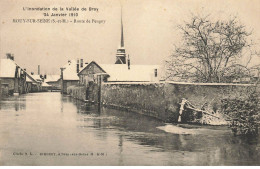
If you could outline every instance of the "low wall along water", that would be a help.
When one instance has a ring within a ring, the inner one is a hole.
[[[84,101],[86,100],[86,89],[88,89],[84,86],[71,86],[67,88],[67,94],[71,96],[76,99],[78,99]]]
[[[209,107],[215,111],[220,110],[221,100],[229,95],[238,95],[246,92],[252,88],[252,85],[232,84],[218,84],[188,83],[166,82],[163,83],[104,83],[102,86],[101,95],[103,104],[109,106],[117,108],[124,108],[136,112],[160,119],[167,122],[177,122],[179,116],[180,104],[183,98],[187,99],[191,103],[200,109],[206,102]]]
[[[199,109],[205,104],[216,113],[220,108],[222,99],[231,95],[239,95],[247,92],[252,89],[252,85],[240,84],[224,84],[190,83],[167,82],[155,83],[148,83],[126,82],[121,83],[117,82],[113,83],[103,83],[101,89],[101,101],[104,106],[132,111],[162,120],[166,122],[178,122],[180,107],[183,97]],[[91,91],[91,97],[87,96],[87,87],[79,86],[73,86],[68,88],[68,93],[74,98],[85,101],[89,100],[97,103],[98,97],[97,95],[98,91],[98,86],[93,87]]]
[[[123,108],[143,114],[161,119],[165,119],[168,115],[166,114],[165,107],[166,102],[165,97],[165,85],[161,83],[133,84],[123,84],[103,83],[101,92],[102,98],[102,102],[104,105],[122,108]]]

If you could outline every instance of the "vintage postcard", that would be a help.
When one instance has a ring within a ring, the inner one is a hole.
[[[260,139],[259,134],[260,112],[259,82],[260,68],[260,0],[97,0],[0,0],[0,166],[256,166],[260,165]]]

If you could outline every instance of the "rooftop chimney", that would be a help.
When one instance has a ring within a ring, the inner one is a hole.
[[[84,63],[82,58],[81,60],[80,58],[80,67],[83,68],[83,63]]]
[[[158,75],[157,69],[154,69],[154,77],[157,77]]]
[[[77,73],[79,73],[79,59],[77,59],[77,63],[76,68]]]
[[[38,75],[40,75],[40,65],[38,65]]]
[[[61,72],[60,78],[61,78],[62,81],[63,79],[63,70],[66,68],[60,68]]]
[[[14,55],[10,53],[8,53],[6,54],[7,58],[7,59],[14,60]]]
[[[130,62],[129,53],[128,56],[128,70],[130,70]]]

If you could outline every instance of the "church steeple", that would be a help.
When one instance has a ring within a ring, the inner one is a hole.
[[[124,41],[123,28],[122,14],[122,7],[121,9],[121,48],[125,47],[124,46]]]
[[[122,6],[121,8],[121,41],[120,46],[117,50],[116,56],[116,60],[115,64],[126,64],[126,55],[124,46],[124,42],[123,27],[122,12]]]

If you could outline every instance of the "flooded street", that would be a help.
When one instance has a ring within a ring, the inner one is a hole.
[[[234,137],[228,127],[206,127],[173,125],[164,123],[158,120],[134,113],[104,108],[100,114],[95,107],[89,107],[67,96],[63,96],[59,93],[31,93],[25,95],[17,96],[13,96],[0,101],[0,165],[260,165],[260,137],[256,140],[249,140],[244,138]]]

